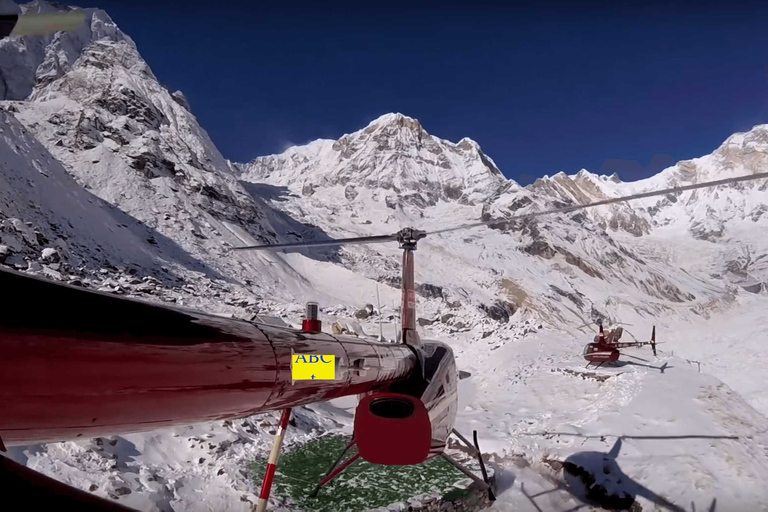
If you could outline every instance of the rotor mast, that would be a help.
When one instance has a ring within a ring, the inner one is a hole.
[[[426,232],[410,228],[403,228],[397,235],[397,239],[401,248],[403,249],[402,270],[402,285],[401,314],[402,342],[408,345],[415,346],[421,345],[416,329],[416,310],[414,264],[414,251],[416,250],[418,241],[426,236]]]

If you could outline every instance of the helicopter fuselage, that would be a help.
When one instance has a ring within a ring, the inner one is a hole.
[[[610,346],[611,345],[596,343],[590,343],[585,346],[583,353],[584,358],[591,363],[601,364],[602,363],[614,362],[618,360],[620,355],[619,350]]]

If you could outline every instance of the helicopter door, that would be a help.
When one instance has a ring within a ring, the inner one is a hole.
[[[594,343],[589,343],[591,344],[587,344],[584,348],[583,354],[586,355],[593,353],[598,351],[599,349],[598,345]]]

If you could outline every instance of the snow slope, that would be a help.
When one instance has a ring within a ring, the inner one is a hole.
[[[355,314],[380,294],[384,336],[395,337],[401,252],[394,244],[303,250],[274,254],[229,251],[238,245],[393,233],[405,226],[431,230],[514,214],[765,170],[768,165],[768,124],[729,138],[713,154],[677,164],[651,178],[633,183],[585,172],[544,177],[526,188],[506,179],[471,138],[454,143],[429,134],[418,121],[401,114],[387,114],[336,141],[321,140],[241,165],[225,160],[196,119],[183,95],[161,85],[132,42],[102,10],[88,10],[87,24],[76,32],[0,41],[0,69],[4,77],[0,121],[0,263],[82,285],[239,316],[272,315],[296,326],[304,300],[319,300],[325,326],[337,319],[353,326]],[[492,455],[502,489],[498,510],[570,510],[578,505],[571,486],[530,499],[525,496],[553,489],[564,476],[551,460],[601,464],[619,436],[663,436],[651,439],[624,438],[605,479],[621,473],[644,509],[705,510],[716,497],[717,510],[763,510],[766,500],[766,370],[765,314],[768,298],[768,183],[764,180],[438,235],[421,240],[416,256],[419,325],[424,336],[449,341],[456,351],[460,368],[473,374],[461,383],[461,406],[457,426],[462,431],[478,430],[482,449]],[[144,511],[249,510],[257,494],[246,465],[268,449],[276,420],[268,415],[230,423],[205,424],[111,438],[12,449],[12,456],[49,475]],[[606,380],[583,374],[581,349],[592,337],[598,321],[625,324],[626,338],[646,339],[655,323],[663,351],[657,361],[645,351],[627,351],[659,369],[629,365],[599,372]],[[297,409],[297,426],[289,429],[289,444],[325,431],[350,431],[354,399]],[[63,7],[39,1],[19,7],[23,12],[42,12]],[[363,332],[378,332],[379,314],[359,321]],[[694,435],[738,438],[675,438]]]

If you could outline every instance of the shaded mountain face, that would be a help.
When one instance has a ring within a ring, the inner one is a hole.
[[[170,91],[160,83],[138,52],[134,42],[120,30],[103,10],[87,9],[86,24],[76,31],[58,33],[48,36],[7,39],[0,42],[0,69],[6,79],[0,105],[11,123],[20,123],[56,171],[63,168],[73,180],[69,186],[83,188],[83,193],[121,212],[132,221],[156,233],[147,252],[159,259],[157,238],[172,240],[179,252],[203,265],[214,277],[242,290],[256,288],[257,294],[269,290],[284,294],[285,299],[313,292],[287,263],[271,263],[248,254],[228,252],[230,247],[285,239],[285,231],[313,231],[286,220],[242,185],[193,114],[183,93]],[[70,8],[39,1],[15,7],[26,14]],[[4,130],[11,151],[24,140],[16,139],[18,130]],[[16,218],[22,214],[7,208],[2,215]],[[142,262],[143,267],[159,271],[161,265]],[[121,238],[121,232],[116,229],[103,236]],[[56,214],[51,214],[51,222],[62,223]],[[40,163],[45,173],[49,164]]]

